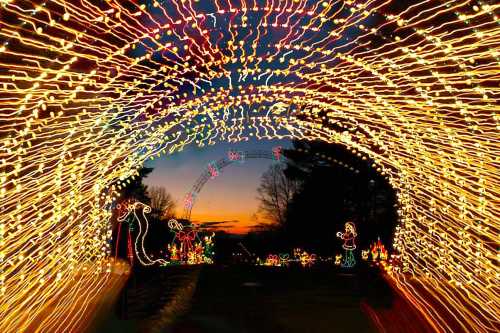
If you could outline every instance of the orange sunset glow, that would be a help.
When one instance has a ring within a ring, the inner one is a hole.
[[[256,191],[259,185],[261,176],[274,161],[263,159],[252,159],[241,163],[236,163],[223,169],[217,178],[209,180],[203,187],[195,201],[192,211],[191,219],[197,224],[202,225],[211,223],[219,229],[227,232],[239,234],[246,233],[259,224],[267,222],[262,216],[258,216],[259,204]],[[218,160],[224,157],[230,149],[253,151],[258,150],[270,151],[275,146],[290,147],[290,141],[278,140],[267,142],[253,140],[248,142],[235,144],[221,144],[200,149],[193,146],[171,156],[166,156],[145,165],[155,169],[144,181],[148,186],[163,186],[176,200],[178,218],[183,216],[183,199],[205,168],[209,162]]]

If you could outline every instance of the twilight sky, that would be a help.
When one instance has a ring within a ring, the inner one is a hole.
[[[235,163],[224,168],[217,178],[209,180],[202,189],[193,206],[191,218],[196,223],[216,222],[227,221],[224,225],[224,229],[229,232],[240,233],[246,232],[254,225],[258,223],[253,215],[257,212],[259,203],[256,198],[261,176],[273,162],[266,159],[248,159],[243,164]],[[256,139],[252,139],[246,142],[234,143],[221,142],[216,145],[202,148],[190,146],[182,151],[168,156],[164,155],[146,163],[145,167],[154,167],[153,172],[143,181],[149,186],[164,186],[173,196],[176,201],[179,215],[182,214],[183,200],[185,196],[206,167],[209,162],[225,157],[229,149],[242,150],[267,150],[271,151],[273,147],[280,146],[286,148],[291,146],[291,140],[282,140],[260,141]]]

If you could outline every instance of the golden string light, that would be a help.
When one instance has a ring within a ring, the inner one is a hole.
[[[0,0],[0,328],[1,332],[32,330],[38,318],[52,311],[42,331],[63,330],[49,301],[61,290],[70,290],[76,280],[97,291],[108,278],[111,231],[108,207],[116,198],[118,191],[147,159],[177,151],[190,144],[211,145],[220,140],[233,141],[280,138],[319,140],[346,145],[353,153],[373,161],[373,165],[398,192],[400,222],[394,239],[399,264],[387,268],[393,282],[439,331],[453,331],[457,326],[468,331],[497,331],[499,295],[498,247],[499,213],[495,204],[499,195],[500,117],[497,113],[500,45],[499,4],[482,0],[413,1],[369,0],[322,1],[304,0],[276,1],[242,0],[178,1]],[[67,292],[60,304],[85,304],[86,298]],[[78,320],[79,313],[73,312],[65,320]],[[88,270],[103,274],[83,274]]]

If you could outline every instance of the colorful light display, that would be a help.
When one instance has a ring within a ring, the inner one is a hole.
[[[274,266],[278,267],[283,265],[283,264],[280,260],[279,255],[275,254],[269,254],[266,258],[262,265],[267,266]]]
[[[243,151],[239,151],[231,150],[229,151],[228,152],[228,157],[227,155],[228,160],[233,161],[237,161],[241,163],[244,163],[245,159],[245,154]]]
[[[362,259],[364,260],[368,260],[370,252],[370,250],[363,250],[361,251],[362,253]]]
[[[372,257],[372,261],[376,261],[378,260],[383,261],[388,259],[388,252],[385,248],[385,247],[379,238],[370,248],[370,252]]]
[[[168,245],[167,249],[169,254],[168,262],[163,265],[174,264],[186,264],[190,265],[203,264],[212,264],[215,253],[214,250],[213,233],[209,236],[205,236],[201,240],[198,235],[198,231],[194,225],[189,225],[185,226],[174,219],[168,220],[168,226],[174,234],[172,242]]]
[[[315,253],[309,253],[304,250],[299,248],[293,249],[292,258],[289,253],[272,254],[268,254],[265,260],[263,261],[259,258],[257,258],[256,263],[257,266],[264,266],[287,267],[292,263],[296,263],[304,267],[309,267],[316,263],[318,259]]]
[[[131,265],[133,265],[135,257],[143,266],[149,266],[157,264],[164,265],[168,263],[166,260],[160,258],[154,260],[148,255],[144,245],[149,229],[149,222],[146,215],[151,212],[151,207],[138,201],[128,200],[118,205],[118,236],[123,224],[127,224],[127,256]],[[131,231],[135,229],[136,226],[138,229],[138,233],[133,242]],[[117,239],[115,257],[116,259],[119,239],[117,235]]]
[[[294,0],[274,2],[253,0],[125,1],[61,0],[39,1],[0,0],[0,321],[0,332],[23,332],[37,324],[46,332],[61,329],[60,322],[78,321],[78,310],[66,316],[55,312],[49,302],[62,290],[70,290],[77,275],[90,293],[104,286],[112,236],[109,208],[124,182],[149,158],[178,151],[190,144],[205,146],[224,140],[292,138],[340,143],[372,163],[398,192],[399,220],[394,242],[398,265],[386,265],[395,285],[441,331],[453,331],[448,321],[455,318],[464,330],[472,332],[497,331],[499,295],[498,245],[499,213],[495,203],[500,194],[498,171],[500,165],[499,106],[500,47],[499,4],[483,0],[411,1],[406,6],[395,0],[339,1]],[[71,293],[61,294],[61,304],[83,304],[86,300]],[[37,320],[43,313],[48,319],[41,324]]]
[[[215,236],[215,232],[210,235],[204,236],[203,241],[203,262],[207,264],[211,264],[215,261],[213,259],[215,255],[215,251],[214,250],[215,246],[213,238]]]
[[[334,264],[338,266],[340,266],[342,263],[342,254],[337,254],[336,253],[335,258]]]
[[[293,260],[300,263],[301,266],[305,267],[309,267],[316,263],[317,259],[318,259],[316,254],[312,253],[308,253],[308,252],[300,248],[295,248],[293,251]]]
[[[348,268],[355,266],[356,262],[354,255],[354,250],[356,249],[356,245],[355,240],[357,236],[355,224],[352,222],[346,222],[344,232],[339,232],[335,235],[343,240],[343,244],[342,246],[345,251],[344,259],[341,266]]]
[[[236,162],[243,164],[246,159],[271,159],[275,161],[282,161],[282,147],[275,147],[270,151],[257,150],[249,151],[241,151],[229,150],[226,157],[224,157],[216,161],[211,161],[203,171],[192,187],[189,193],[185,196],[183,218],[187,220],[190,220],[193,207],[196,199],[199,194],[208,180],[217,178],[222,172],[222,169]],[[331,164],[336,162],[330,159]]]
[[[208,164],[207,169],[211,179],[214,179],[220,175],[220,172],[218,167],[216,161],[213,161]]]

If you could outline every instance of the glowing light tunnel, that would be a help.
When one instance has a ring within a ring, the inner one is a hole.
[[[54,0],[40,1],[0,0],[0,332],[32,330],[33,326],[44,332],[64,329],[63,323],[79,320],[91,297],[75,291],[83,288],[96,298],[116,273],[109,259],[111,232],[106,207],[114,201],[121,182],[135,174],[148,158],[177,151],[190,144],[210,145],[222,140],[294,138],[344,144],[354,153],[374,160],[374,165],[398,192],[400,222],[395,239],[400,265],[387,268],[395,284],[438,330],[497,331],[499,296],[498,244],[499,212],[495,204],[499,196],[499,80],[500,30],[497,3],[483,0],[413,1],[386,0],[346,1],[290,0],[286,1],[232,0],[140,1]],[[54,300],[70,309],[63,313],[53,306]]]

